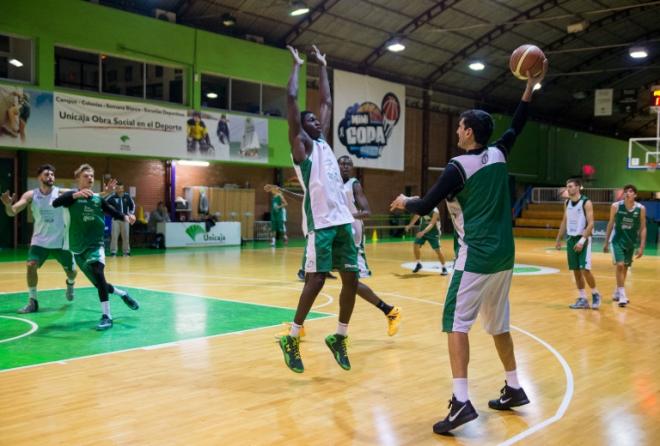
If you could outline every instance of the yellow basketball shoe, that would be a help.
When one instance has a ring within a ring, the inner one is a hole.
[[[389,336],[394,336],[398,331],[399,325],[401,321],[402,316],[400,307],[395,306],[386,316],[388,324],[388,329],[387,331]]]
[[[289,335],[290,331],[291,323],[289,322],[284,322],[282,323],[283,327],[282,330],[275,335],[276,339],[280,339],[282,336],[286,336]],[[299,333],[299,337],[302,341],[302,338],[306,335],[304,326],[300,329]]]

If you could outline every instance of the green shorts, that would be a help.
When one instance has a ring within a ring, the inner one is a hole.
[[[303,262],[304,266],[305,272],[328,272],[332,270],[336,270],[348,272],[358,272],[358,254],[353,237],[352,228],[350,224],[345,224],[316,230],[307,234],[307,243]]]
[[[567,241],[567,257],[569,270],[591,270],[591,236],[585,242],[582,249],[579,253],[573,250],[581,238],[581,236],[568,236]]]
[[[610,248],[612,255],[614,264],[622,263],[626,266],[631,266],[633,262],[633,257],[635,249],[634,245],[613,242],[610,244]]]
[[[87,249],[81,253],[74,255],[76,263],[84,274],[95,287],[97,285],[96,280],[91,270],[91,264],[98,262],[99,263],[105,264],[105,251],[103,246],[96,246]]]
[[[75,267],[73,258],[73,254],[69,251],[61,249],[52,249],[41,247],[42,246],[31,245],[29,249],[27,260],[29,262],[36,262],[39,269],[49,257],[52,256],[61,264],[64,269],[68,271],[75,270]]]
[[[416,244],[421,246],[423,245],[428,241],[431,247],[435,250],[440,248],[439,237],[436,235],[429,235],[427,234],[422,237],[416,238],[415,237],[414,244]]]
[[[274,232],[285,232],[285,230],[284,221],[280,219],[273,219],[275,220],[271,220],[271,231]]]

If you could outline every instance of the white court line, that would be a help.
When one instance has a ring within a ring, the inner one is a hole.
[[[34,332],[39,328],[36,323],[27,319],[17,317],[0,315],[0,319],[1,318],[16,320],[24,322],[31,326],[31,329],[27,332],[17,336],[11,338],[5,339],[0,340],[0,343],[8,342],[19,339],[23,337],[28,336]]]
[[[519,441],[560,420],[566,412],[572,398],[574,391],[574,380],[572,372],[567,362],[560,353],[549,344],[531,333],[511,324],[511,328],[531,338],[542,345],[554,355],[562,366],[566,379],[566,391],[559,407],[553,416],[537,424],[532,426],[503,442],[498,446],[509,446]],[[193,276],[201,278],[216,278],[221,277],[231,279],[237,279],[258,282],[270,282],[290,284],[290,281],[273,280],[249,278],[221,275],[215,275],[211,276],[198,274]],[[258,327],[258,328],[241,331],[179,341],[164,344],[163,347],[167,347],[171,345],[178,345],[182,343],[196,340],[243,333],[272,327]],[[444,302],[425,300],[408,296],[404,296],[396,293],[380,292],[374,291],[378,294],[392,296],[423,303],[440,306]],[[159,344],[151,346],[136,348],[75,358],[68,361],[141,349],[145,350],[159,348]],[[126,273],[130,275],[161,276],[164,275],[171,276],[167,273]],[[46,365],[50,363],[45,363],[41,364],[5,370],[0,370],[0,373],[10,371]],[[341,287],[335,285],[327,285],[327,287],[336,289]],[[208,297],[184,293],[179,293],[181,294],[199,297]],[[136,285],[135,288],[142,288]]]

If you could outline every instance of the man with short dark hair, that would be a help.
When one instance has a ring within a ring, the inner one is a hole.
[[[566,189],[569,197],[566,201],[564,214],[556,240],[556,248],[561,249],[561,240],[565,233],[567,234],[567,258],[569,269],[573,272],[579,295],[575,303],[568,306],[572,309],[598,309],[601,304],[601,297],[596,287],[596,282],[591,270],[592,233],[594,228],[593,205],[590,199],[585,195],[581,194],[581,181],[575,177],[566,181]],[[591,289],[592,297],[591,306],[587,299],[585,289],[585,280]]]
[[[513,237],[507,161],[516,139],[520,134],[526,121],[528,104],[531,100],[534,86],[542,80],[547,70],[547,60],[542,73],[534,79],[528,72],[527,84],[509,129],[494,144],[488,145],[493,126],[491,117],[485,111],[475,110],[462,114],[457,130],[458,146],[467,153],[452,158],[436,183],[422,199],[399,195],[391,205],[391,210],[402,209],[414,214],[426,215],[445,198],[457,235],[459,246],[449,287],[443,309],[443,331],[448,333],[449,354],[453,379],[453,392],[447,417],[433,425],[434,433],[443,434],[479,417],[468,396],[469,330],[480,313],[486,331],[493,336],[497,351],[505,370],[505,383],[499,398],[489,401],[489,407],[500,411],[530,403],[518,380],[513,342],[510,334],[509,315],[509,292],[513,270],[515,250]]]
[[[117,255],[118,245],[118,239],[121,234],[122,241],[122,252],[124,256],[130,256],[130,225],[123,219],[113,219],[112,222],[111,234],[110,255],[113,256]],[[114,194],[113,193],[106,198],[109,204],[118,210],[122,214],[135,215],[135,203],[132,197],[126,192],[122,181],[117,181]]]
[[[613,261],[616,269],[616,288],[613,299],[621,307],[628,305],[629,301],[625,291],[625,282],[628,270],[633,262],[633,253],[636,259],[642,258],[645,246],[647,233],[646,222],[646,210],[644,206],[635,200],[637,196],[637,188],[631,184],[626,184],[623,189],[623,199],[612,204],[610,211],[610,216],[606,232],[606,239],[603,251],[607,253],[611,248]],[[639,237],[639,246],[635,252],[635,246]]]
[[[55,178],[55,168],[50,164],[44,164],[37,169],[37,176],[40,184],[38,188],[25,192],[17,202],[13,203],[17,195],[10,196],[9,191],[5,191],[1,198],[8,216],[15,216],[30,205],[34,223],[33,233],[28,254],[27,265],[28,304],[17,312],[22,314],[36,312],[39,308],[37,297],[38,276],[37,271],[50,256],[54,257],[62,266],[67,276],[66,283],[66,298],[71,302],[74,298],[74,284],[77,273],[72,254],[68,249],[68,241],[66,235],[64,218],[62,209],[53,208],[53,201],[63,192],[67,191],[54,186]]]

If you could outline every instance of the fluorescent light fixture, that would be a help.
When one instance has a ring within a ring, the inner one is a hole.
[[[304,2],[300,1],[294,1],[292,2],[291,3],[291,8],[289,12],[290,17],[291,16],[298,16],[306,14],[310,11],[310,9]]]
[[[648,55],[646,48],[642,47],[633,47],[629,49],[629,56],[635,59],[642,59],[647,57]]]
[[[176,165],[189,166],[207,167],[211,164],[207,161],[203,161],[187,160],[180,160],[176,161]]]
[[[14,66],[19,68],[23,66],[23,63],[19,60],[14,58],[9,60],[9,63]]]
[[[471,63],[470,63],[468,67],[472,70],[475,71],[480,71],[484,70],[485,66],[482,62],[476,61]]]
[[[536,83],[533,88],[534,91],[539,90],[542,88],[542,84],[540,83]]]
[[[236,18],[229,13],[224,13],[221,17],[222,24],[226,27],[230,27],[235,25],[236,23]]]
[[[401,42],[401,40],[395,38],[395,39],[390,40],[386,45],[388,45],[386,47],[389,51],[394,52],[400,52],[406,49],[405,45]]]
[[[208,92],[206,95],[206,97],[210,99],[214,99],[218,98],[218,94],[214,92]]]

